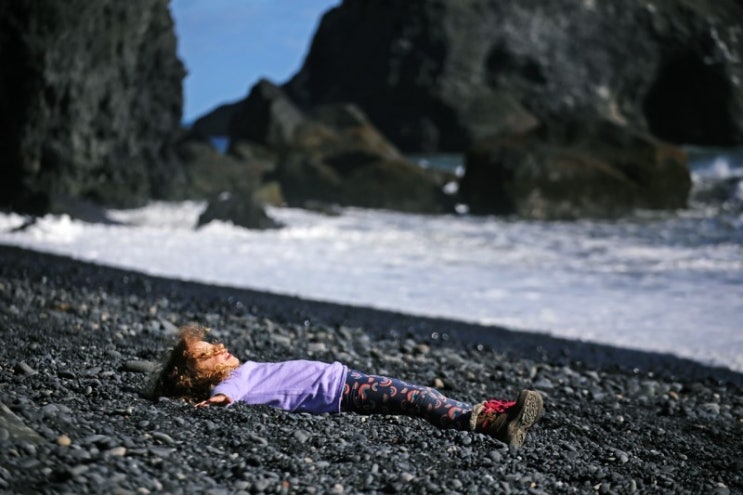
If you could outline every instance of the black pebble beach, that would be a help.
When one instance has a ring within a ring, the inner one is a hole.
[[[180,493],[226,494],[239,493],[549,493],[721,493],[743,493],[743,375],[673,357],[558,339],[549,336],[309,301],[264,293],[157,278],[0,245],[0,493],[96,493],[119,494]],[[267,361],[303,358],[342,362],[357,369],[438,387],[454,398],[475,402],[491,396],[514,397],[523,387],[541,391],[547,411],[519,451],[481,434],[436,429],[422,420],[404,417],[294,414],[264,407],[196,408],[184,402],[170,399],[149,400],[144,394],[152,363],[159,361],[179,324],[202,322],[239,357]]]

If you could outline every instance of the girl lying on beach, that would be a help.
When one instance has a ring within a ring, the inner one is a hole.
[[[221,344],[213,344],[204,340],[208,328],[189,324],[181,328],[177,341],[155,381],[152,392],[154,396],[178,397],[196,402],[196,407],[225,406],[237,401],[258,405],[267,405],[293,412],[306,412],[315,414],[349,412],[364,414],[388,414],[420,417],[440,428],[451,428],[488,434],[510,445],[518,447],[523,444],[527,431],[543,414],[543,399],[536,391],[523,390],[515,401],[490,399],[475,405],[447,398],[436,389],[407,383],[398,379],[366,374],[336,362],[330,364],[316,361],[298,360],[270,363],[247,361],[243,364]]]

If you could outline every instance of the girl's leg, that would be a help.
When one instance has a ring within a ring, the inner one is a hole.
[[[365,414],[398,414],[423,418],[438,427],[485,433],[513,446],[519,447],[524,443],[528,429],[543,415],[543,401],[540,393],[530,390],[523,390],[516,401],[490,399],[475,405],[447,398],[436,389],[410,384],[397,379],[365,374],[356,370],[349,369],[341,401],[341,411]]]
[[[411,384],[392,378],[365,374],[351,369],[348,374],[341,402],[341,410],[363,414],[390,414],[420,417],[441,428],[454,428],[460,430],[470,430],[471,404],[450,399],[433,388]]]

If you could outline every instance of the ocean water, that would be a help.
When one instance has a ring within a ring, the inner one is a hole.
[[[13,232],[26,218],[15,214],[0,214],[0,242],[169,277],[263,290],[321,300],[395,310],[411,314],[451,318],[639,349],[666,352],[743,372],[743,151],[689,149],[694,186],[691,209],[680,212],[640,212],[625,219],[608,221],[543,222],[462,215],[427,216],[349,208],[334,217],[292,208],[271,208],[268,213],[286,225],[282,230],[250,231],[216,221],[196,231],[196,219],[205,206],[203,202],[154,203],[138,210],[110,210],[110,215],[125,225],[91,225],[62,216],[46,216],[24,231]],[[459,156],[418,157],[422,165],[455,169],[462,167]]]

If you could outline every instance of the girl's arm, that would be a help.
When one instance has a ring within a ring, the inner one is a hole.
[[[195,407],[206,407],[212,405],[223,406],[227,406],[234,401],[228,396],[224,394],[216,394],[208,399],[200,402],[195,405]]]

